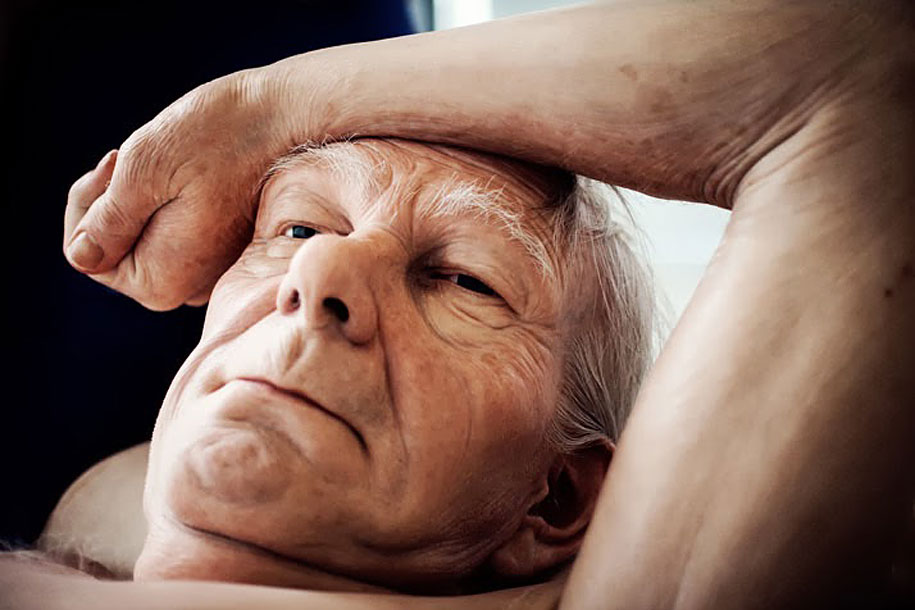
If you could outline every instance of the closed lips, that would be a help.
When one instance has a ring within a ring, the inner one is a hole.
[[[311,408],[315,408],[336,419],[345,425],[356,437],[363,449],[367,449],[364,439],[357,429],[349,422],[337,414],[329,410],[302,392],[297,390],[280,387],[268,380],[259,378],[240,377],[236,380],[254,384],[267,391],[273,393],[277,393],[301,403]]]

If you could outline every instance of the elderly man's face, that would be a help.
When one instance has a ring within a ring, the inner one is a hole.
[[[251,244],[214,289],[201,343],[177,377],[161,411],[154,438],[146,498],[151,535],[137,568],[137,577],[187,574],[314,586],[294,574],[310,570],[398,587],[455,582],[485,563],[522,528],[532,508],[546,496],[547,474],[554,456],[542,438],[557,401],[564,330],[562,277],[547,274],[531,254],[540,245],[547,264],[557,263],[546,222],[535,209],[545,200],[530,169],[483,156],[399,141],[368,141],[338,145],[276,173],[265,186]],[[459,184],[472,182],[496,194],[493,209]]]

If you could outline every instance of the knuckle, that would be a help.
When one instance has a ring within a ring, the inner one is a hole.
[[[142,184],[147,175],[148,160],[154,154],[153,137],[146,128],[141,128],[126,141],[119,154],[118,161],[115,171],[114,182],[123,187],[130,188],[138,184]]]
[[[173,198],[175,189],[173,180],[176,168],[183,164],[188,156],[182,145],[182,127],[180,121],[170,113],[164,111],[162,115],[158,116],[131,135],[124,146],[124,156],[119,158],[119,166],[115,169],[114,184],[123,193],[144,203],[143,207],[151,206],[156,208]]]

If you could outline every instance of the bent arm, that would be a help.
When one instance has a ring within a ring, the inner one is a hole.
[[[798,130],[845,79],[846,67],[879,48],[906,47],[906,35],[885,36],[875,14],[894,24],[907,9],[904,0],[883,0],[865,5],[849,0],[840,3],[706,0],[694,2],[606,3],[532,15],[453,30],[323,50],[215,80],[188,93],[134,133],[121,147],[116,159],[76,183],[70,195],[63,247],[75,268],[157,310],[205,302],[216,279],[237,258],[252,227],[258,180],[273,160],[294,145],[355,136],[395,136],[463,145],[541,162],[664,197],[702,201],[730,207],[742,176],[755,162]],[[200,231],[215,231],[226,237],[218,243],[200,243]]]
[[[839,83],[843,66],[868,46],[876,25],[871,14],[859,14],[853,6],[827,8],[816,2],[703,2],[612,2],[539,13],[452,30],[328,49],[280,61],[263,73],[272,84],[280,83],[277,106],[282,108],[288,143],[354,136],[396,136],[458,144],[558,166],[611,183],[666,197],[708,202],[730,208],[739,179],[760,158],[799,128]]]

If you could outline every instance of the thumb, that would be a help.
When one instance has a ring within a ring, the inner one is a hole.
[[[153,213],[160,207],[152,197],[144,197],[123,178],[126,173],[123,155],[114,155],[106,164],[104,159],[84,188],[71,190],[67,208],[68,221],[65,251],[67,258],[72,265],[83,272],[96,274],[112,270],[133,247]],[[106,173],[110,178],[110,184],[103,182]]]

